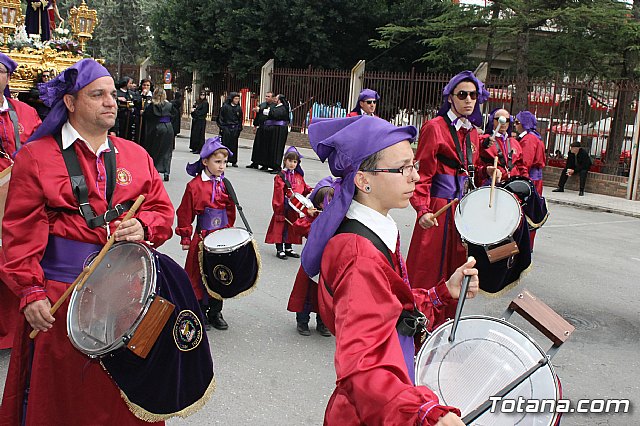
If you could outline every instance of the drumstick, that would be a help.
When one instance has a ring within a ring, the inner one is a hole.
[[[54,315],[59,308],[69,296],[73,290],[77,288],[79,290],[102,260],[115,241],[115,231],[105,245],[96,257],[90,266],[85,267],[83,270],[69,287],[65,291],[55,304],[50,308],[50,314]],[[140,195],[123,219],[121,223],[131,219],[146,197]],[[29,336],[32,339],[36,337],[39,331],[34,329]]]
[[[285,220],[289,225],[293,226],[293,223],[286,218],[285,217]]]
[[[7,168],[0,172],[0,180],[7,176],[11,171],[13,166],[12,165],[8,167]]]
[[[448,208],[452,206],[453,204],[458,202],[458,198],[456,198],[441,208],[433,215],[432,219],[434,219],[438,217],[445,212]]]
[[[491,208],[493,204],[494,198],[495,184],[497,175],[498,157],[494,157],[494,163],[493,168],[494,166],[494,173],[493,171],[491,186],[490,193],[489,208]]]

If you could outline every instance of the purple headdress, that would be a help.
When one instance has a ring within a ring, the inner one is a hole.
[[[201,160],[207,158],[212,155],[215,151],[219,149],[223,149],[227,150],[230,158],[234,155],[230,150],[230,149],[223,145],[219,136],[215,136],[215,137],[207,139],[204,144],[200,151],[200,155],[198,161],[192,163],[188,163],[186,167],[187,174],[188,174],[194,177],[198,176],[204,169],[204,165],[203,165]]]
[[[297,149],[296,147],[292,146],[291,146],[285,151],[285,155],[290,152],[295,152],[298,156],[299,160],[297,165],[294,171],[302,176],[304,176],[304,172],[301,166],[301,161],[304,157],[302,155]],[[283,161],[283,166],[284,164],[284,159]]]
[[[516,119],[520,122],[523,127],[523,129],[537,136],[541,141],[542,139],[540,134],[537,130],[537,120],[534,114],[530,112],[525,110],[520,112],[516,115]]]
[[[0,62],[4,65],[7,70],[9,77],[13,73],[18,66],[16,62],[7,55],[3,53],[0,53]],[[10,98],[11,94],[9,88],[9,83],[5,88],[3,93],[6,98]]]
[[[413,141],[418,133],[414,126],[397,127],[386,121],[373,117],[360,115],[353,117],[330,119],[316,119],[309,127],[309,137],[311,145],[322,161],[328,161],[332,174],[342,178],[341,182],[334,187],[335,191],[331,202],[312,224],[310,233],[302,254],[302,265],[307,275],[314,276],[319,273],[321,259],[325,246],[341,224],[352,201],[355,190],[354,178],[362,162],[372,154],[405,140]]]
[[[484,83],[477,78],[471,71],[463,71],[452,78],[443,90],[443,94],[444,100],[438,112],[437,116],[445,116],[452,107],[448,99],[449,95],[452,95],[454,90],[457,85],[464,81],[471,81],[476,87],[478,94],[477,102],[473,111],[467,118],[471,123],[478,127],[482,127],[482,115],[480,109],[480,105],[489,99],[489,93],[485,88]]]
[[[375,91],[371,89],[363,89],[360,93],[356,105],[352,111],[358,113],[360,116],[361,112],[360,102],[366,100],[370,99],[374,99],[379,102],[380,98],[379,94]]]

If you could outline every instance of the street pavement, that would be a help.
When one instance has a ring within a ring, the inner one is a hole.
[[[640,401],[640,373],[638,357],[640,350],[640,312],[637,271],[640,267],[640,219],[632,217],[551,203],[549,220],[537,235],[532,269],[515,289],[498,298],[479,297],[466,302],[464,313],[499,317],[522,289],[527,289],[576,326],[576,331],[552,361],[562,381],[564,397],[573,401],[584,398],[629,398],[632,402],[632,412],[628,414],[570,414],[563,417],[562,425],[625,425],[640,424],[640,413],[634,408]],[[298,336],[295,327],[295,315],[286,310],[287,301],[299,263],[296,259],[280,260],[275,257],[275,248],[262,243],[271,215],[273,175],[243,167],[249,163],[251,141],[241,140],[238,168],[229,168],[226,175],[233,183],[259,246],[262,259],[262,275],[256,291],[244,298],[225,301],[223,312],[231,327],[226,331],[211,330],[208,334],[215,362],[217,390],[203,409],[187,419],[171,419],[169,425],[226,425],[255,424],[278,425],[321,425],[326,404],[334,387],[335,377],[333,366],[334,338],[316,334],[314,317],[311,337]],[[188,138],[178,137],[173,157],[171,179],[165,186],[176,208],[190,177],[184,171],[185,164],[198,158],[188,151]],[[301,149],[306,182],[312,185],[328,174],[328,167],[320,162],[311,150]],[[390,212],[400,228],[403,253],[407,252],[415,216],[409,208]],[[179,238],[175,236],[159,249],[182,264],[187,254],[180,249]],[[515,314],[512,321],[524,329],[545,349],[551,345],[544,337]],[[9,351],[0,351],[0,381],[4,382],[9,356]]]

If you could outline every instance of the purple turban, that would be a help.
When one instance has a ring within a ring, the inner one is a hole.
[[[370,99],[375,99],[377,102],[380,98],[379,94],[375,91],[370,89],[363,89],[360,93],[358,97],[358,100],[355,107],[352,111],[357,113],[361,116],[361,112],[360,101],[362,101]]]
[[[63,71],[57,76],[49,82],[39,84],[40,98],[51,110],[43,122],[28,140],[31,141],[40,139],[46,136],[58,133],[68,118],[67,109],[62,97],[66,94],[74,94],[94,81],[102,77],[110,77],[108,70],[93,59],[87,58],[81,60],[72,66]]]
[[[478,94],[476,105],[471,115],[466,117],[470,122],[478,127],[482,127],[482,115],[480,109],[480,105],[488,100],[489,96],[489,92],[485,88],[484,84],[470,71],[463,71],[453,77],[445,87],[443,91],[444,100],[438,112],[437,116],[445,116],[451,107],[452,107],[448,100],[448,96],[453,94],[455,87],[463,81],[469,81],[475,84]]]
[[[234,154],[225,146],[221,143],[221,139],[219,136],[215,136],[215,137],[207,139],[204,144],[200,151],[200,156],[198,161],[191,163],[187,163],[186,170],[188,174],[194,177],[198,176],[203,170],[204,166],[201,160],[207,158],[212,155],[215,151],[219,149],[226,149],[231,158]]]
[[[332,176],[327,176],[319,181],[315,186],[312,191],[309,195],[308,198],[313,202],[315,197],[317,193],[321,188],[328,187],[333,187],[335,181]],[[325,208],[326,206],[329,203],[325,203]]]
[[[418,133],[414,126],[397,127],[384,120],[368,116],[360,115],[354,117],[327,119],[316,119],[309,127],[308,132],[311,145],[322,161],[328,161],[332,175],[343,178],[341,184],[337,187],[331,202],[312,224],[310,233],[302,254],[302,265],[307,275],[314,276],[319,273],[321,260],[325,246],[341,224],[352,201],[355,190],[354,178],[362,162],[374,153],[405,140],[413,141]]]
[[[494,125],[493,120],[494,122],[495,113],[500,110],[507,109],[503,108],[495,108],[489,115],[487,124],[485,127],[485,131],[484,133],[489,135],[493,135],[494,129]],[[512,128],[513,122],[513,116],[510,115],[509,120],[509,125],[506,132],[508,138],[511,134],[513,127]]]
[[[3,53],[0,53],[0,63],[4,65],[8,72],[9,77],[12,74],[18,66],[18,64],[7,55]],[[4,91],[4,96],[10,99],[11,95],[9,88],[9,85],[7,84]]]
[[[537,120],[534,114],[530,112],[525,110],[520,112],[516,115],[516,119],[520,122],[523,127],[523,129],[531,133],[535,134],[538,138],[542,140],[540,133],[537,130]]]
[[[298,163],[294,171],[302,176],[304,176],[304,172],[301,166],[301,161],[304,157],[301,154],[297,149],[296,147],[292,146],[291,146],[285,151],[285,155],[290,152],[294,152],[298,155],[299,159]]]

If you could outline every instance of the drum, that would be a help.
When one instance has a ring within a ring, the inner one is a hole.
[[[258,280],[261,266],[257,245],[251,234],[243,228],[224,228],[213,232],[206,236],[203,242],[203,250],[201,250],[200,262],[203,281],[209,295],[217,299],[240,297],[253,291]]]
[[[463,417],[484,403],[518,377],[547,356],[538,344],[520,329],[504,320],[482,316],[468,316],[460,319],[454,342],[449,342],[453,320],[446,322],[432,333],[417,355],[415,371],[416,384],[428,386],[439,398],[441,404],[457,407],[461,410]],[[553,366],[548,363],[540,368],[504,397],[505,400],[518,400],[518,398],[556,401],[562,398],[560,387]],[[550,426],[556,424],[557,414],[547,406],[546,412],[532,413],[499,412],[500,402],[496,402],[497,409],[492,414],[489,410],[470,424],[476,425],[509,426]]]
[[[522,212],[519,201],[511,192],[499,187],[495,187],[493,207],[489,208],[490,187],[485,186],[477,189],[467,194],[456,208],[454,222],[462,238],[467,241],[468,253],[476,259],[476,267],[479,271],[480,285],[481,290],[490,293],[497,293],[505,290],[509,285],[517,282],[522,272],[531,265],[530,241],[525,222],[522,219]]]
[[[543,226],[548,217],[548,211],[545,199],[538,194],[532,181],[526,177],[516,176],[508,179],[500,183],[502,187],[511,192],[518,198],[521,204],[523,212],[526,218],[528,225],[530,231],[535,230]]]
[[[139,418],[149,421],[161,421],[177,415],[186,416],[195,412],[206,402],[215,388],[213,364],[206,334],[202,328],[203,318],[188,277],[183,268],[168,257],[138,243],[115,243],[84,285],[72,293],[67,314],[67,332],[72,345],[89,357],[97,358],[120,389],[131,411]]]
[[[313,204],[309,199],[298,193],[293,193],[293,195],[289,198],[288,202],[291,208],[295,211],[302,217],[307,216],[308,209],[315,208]]]

